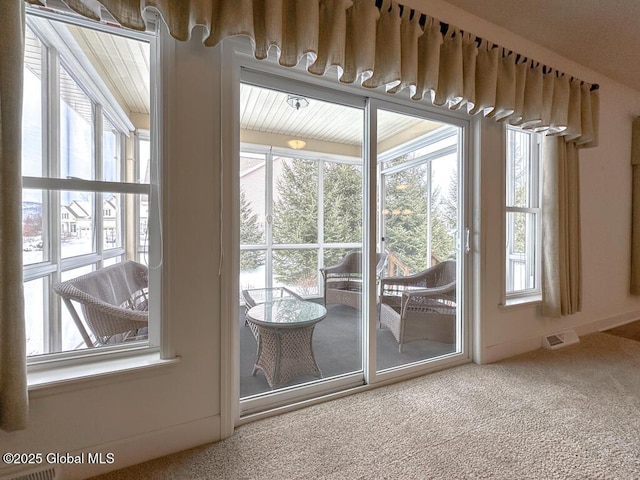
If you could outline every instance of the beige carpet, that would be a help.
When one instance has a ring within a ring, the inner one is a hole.
[[[600,333],[583,337],[580,343],[555,351],[540,350],[487,366],[466,365],[239,427],[234,436],[224,441],[183,452],[101,476],[100,480],[119,479],[267,479],[271,480],[316,479],[640,479],[640,342]]]

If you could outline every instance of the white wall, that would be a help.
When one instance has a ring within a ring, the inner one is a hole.
[[[52,389],[31,396],[31,421],[28,430],[12,433],[0,432],[1,451],[34,452],[115,451],[117,468],[220,438],[226,419],[221,417],[228,394],[221,391],[221,353],[230,341],[221,337],[220,293],[223,287],[218,276],[220,242],[219,219],[219,181],[220,141],[218,51],[201,46],[201,36],[196,33],[188,44],[166,40],[170,60],[174,62],[162,91],[165,104],[165,130],[162,135],[166,148],[163,215],[164,223],[164,273],[163,304],[169,327],[169,350],[182,357],[180,364]],[[564,319],[543,318],[536,306],[501,310],[499,284],[502,249],[498,235],[501,218],[499,173],[501,156],[498,125],[483,123],[481,178],[482,194],[479,275],[482,284],[477,319],[481,324],[477,357],[484,363],[538,347],[542,334],[576,326],[582,332],[596,329],[602,320],[613,322],[640,317],[640,299],[628,295],[630,240],[631,167],[629,162],[632,116],[640,114],[639,94],[441,1],[416,0],[404,2],[440,18],[601,86],[600,147],[581,152],[584,312]],[[77,477],[85,476],[75,469]]]

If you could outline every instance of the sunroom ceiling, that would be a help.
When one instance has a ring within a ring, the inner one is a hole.
[[[363,140],[364,120],[363,110],[309,98],[309,104],[298,109],[287,103],[288,93],[242,84],[241,88],[240,111],[241,140],[246,142],[285,146],[287,139],[300,139],[313,144],[312,149],[334,153],[342,153],[346,155],[361,155],[360,151]],[[407,116],[381,117],[378,124],[378,144],[387,143],[395,137],[406,139],[406,135],[400,133],[412,132],[415,137],[421,135],[442,125],[435,122],[427,122],[423,119]]]
[[[129,39],[119,36],[106,34],[98,31],[68,25],[69,30],[76,42],[125,112],[138,114],[149,115],[150,111],[150,80],[149,43]]]

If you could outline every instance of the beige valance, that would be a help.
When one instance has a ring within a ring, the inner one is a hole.
[[[105,11],[124,27],[145,30],[144,10],[156,9],[165,21],[172,36],[179,40],[188,40],[195,26],[204,26],[207,32],[204,45],[213,46],[230,36],[243,35],[251,38],[256,58],[265,60],[271,48],[275,47],[280,65],[292,67],[305,60],[309,73],[322,75],[335,66],[340,82],[359,83],[368,88],[383,88],[392,95],[407,89],[414,100],[430,100],[434,105],[467,111],[549,134],[559,135],[579,146],[588,147],[597,145],[599,108],[597,87],[545,65],[451,25],[444,25],[435,18],[388,0],[192,0],[188,2],[169,0],[63,0],[69,7],[84,16],[99,20],[105,18]],[[48,0],[26,0],[30,3],[44,5]]]

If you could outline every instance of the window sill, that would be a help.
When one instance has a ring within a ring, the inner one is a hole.
[[[539,295],[535,295],[516,297],[506,299],[500,306],[501,308],[508,309],[522,307],[527,307],[541,305],[542,303],[542,297],[540,293]]]
[[[129,375],[178,364],[181,360],[179,356],[171,359],[161,359],[158,351],[148,351],[140,354],[116,358],[101,359],[96,361],[74,362],[74,364],[54,365],[28,372],[28,388],[30,397],[51,394],[72,387],[89,387],[109,381],[120,381],[122,375]]]

